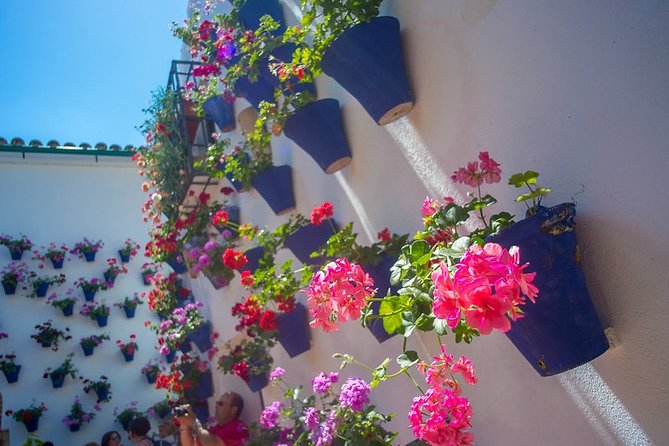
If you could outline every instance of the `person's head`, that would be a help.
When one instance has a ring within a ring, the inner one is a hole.
[[[236,419],[241,415],[244,407],[244,402],[240,395],[234,392],[225,392],[219,399],[216,404],[215,417],[217,422],[220,424]]]
[[[142,438],[146,436],[150,430],[151,426],[149,420],[145,417],[140,416],[135,418],[131,420],[128,426],[129,439],[132,440]]]
[[[101,446],[119,446],[121,443],[121,435],[116,431],[109,431],[103,435],[101,442]]]

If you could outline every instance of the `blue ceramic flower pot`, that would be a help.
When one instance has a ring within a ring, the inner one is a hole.
[[[50,376],[50,380],[51,378],[53,388],[61,388],[64,384],[64,383],[66,376],[65,374],[56,373],[51,373]]]
[[[282,7],[278,0],[247,0],[239,9],[239,19],[245,28],[251,30],[256,30],[260,24],[260,18],[265,15],[271,16],[275,21],[279,23],[279,27],[275,32],[278,36],[285,32],[286,26]]]
[[[388,291],[391,287],[390,282],[390,269],[398,259],[384,256],[376,266],[366,265],[362,268],[367,272],[374,282],[374,286],[377,290],[377,296],[382,297],[386,296]],[[367,325],[370,332],[373,334],[377,341],[381,343],[394,336],[388,333],[383,326],[383,319],[369,319]],[[372,315],[379,315],[380,302],[374,300],[371,304]]]
[[[320,249],[326,245],[328,238],[334,234],[331,224],[325,221],[318,225],[310,224],[298,229],[287,237],[284,246],[291,250],[296,257],[303,263],[309,265],[322,265],[326,262],[325,258],[321,256],[314,258],[309,257],[311,253]],[[337,226],[335,222],[331,220],[336,232]]]
[[[582,270],[574,223],[575,207],[573,203],[566,203],[544,210],[505,229],[500,233],[487,239],[488,242],[498,243],[504,247],[519,246],[521,263],[530,262],[526,272],[537,272],[533,283],[540,290],[534,304],[530,302],[523,306],[524,317],[514,322],[506,335],[541,376],[551,376],[571,369],[588,362],[605,352],[609,346],[600,321],[591,300]]]
[[[23,423],[25,427],[27,432],[31,433],[36,431],[38,429],[39,425],[39,417],[35,417],[27,421],[23,421]]]
[[[6,295],[13,295],[16,293],[17,285],[15,284],[10,284],[4,281],[0,282],[2,283],[3,288]]]
[[[64,259],[57,260],[53,259],[51,259],[52,265],[54,269],[62,269],[64,261]]]
[[[96,321],[99,327],[102,327],[107,326],[108,320],[108,316],[106,315],[99,315],[101,316],[96,316]]]
[[[278,215],[291,210],[295,207],[295,200],[293,191],[292,174],[291,166],[286,165],[280,166],[272,166],[252,179],[252,183],[254,187],[266,201],[274,213]]]
[[[123,307],[123,309],[128,319],[133,318],[135,317],[136,307],[131,307],[133,308],[127,307]]]
[[[310,340],[310,333],[307,308],[303,304],[298,303],[293,311],[289,313],[278,315],[278,322],[279,327],[278,334],[278,341],[286,351],[291,358],[309,350],[311,345]]]
[[[94,347],[86,347],[82,346],[82,349],[85,356],[89,356],[93,355],[94,351]]]
[[[83,290],[83,293],[86,301],[90,302],[94,301],[95,295],[96,295],[96,291],[94,290]]]
[[[119,250],[119,256],[122,263],[128,263],[130,260],[130,254],[122,254]]]
[[[234,105],[225,99],[222,94],[208,99],[204,103],[203,107],[206,117],[216,123],[216,124],[222,132],[230,132],[234,130],[236,125],[235,122],[235,116]]]
[[[371,117],[381,126],[394,121],[410,112],[414,104],[414,99],[405,67],[400,36],[399,21],[393,17],[376,17],[369,22],[356,25],[340,35],[325,52],[322,61],[323,71],[334,79],[358,100]]]
[[[249,388],[252,392],[257,392],[261,390],[269,384],[269,380],[267,374],[263,374],[251,375],[247,384]]]
[[[17,382],[18,380],[21,368],[21,365],[16,365],[14,371],[12,372],[7,372],[3,370],[6,379],[9,384]]]
[[[249,270],[252,274],[260,265],[260,261],[264,255],[264,249],[258,246],[247,250],[244,254],[247,259],[247,263],[242,270]]]
[[[35,293],[36,297],[40,298],[45,297],[49,287],[49,283],[43,283],[36,287],[35,289]]]
[[[214,346],[211,339],[212,331],[211,322],[207,321],[201,325],[194,331],[189,334],[189,338],[197,347],[200,352],[205,353]]]
[[[166,263],[173,269],[175,273],[179,274],[183,274],[187,271],[187,267],[185,261],[179,257],[175,256],[174,257],[167,260]]]
[[[193,385],[192,387],[185,391],[185,395],[187,400],[196,402],[199,401],[203,401],[210,397],[214,394],[213,383],[211,370],[205,371]]]
[[[284,129],[284,133],[312,157],[323,171],[328,174],[336,172],[347,166],[350,162],[352,157],[346,138],[339,102],[334,99],[322,99],[310,103],[296,111],[287,119]]]
[[[9,252],[10,250],[10,255],[12,260],[17,261],[21,260],[24,250],[21,248],[8,246]]]
[[[123,355],[126,362],[130,362],[133,361],[134,357],[134,352],[130,353],[131,352],[121,351]]]
[[[96,252],[83,252],[86,262],[94,262],[96,257]]]
[[[73,312],[74,304],[72,303],[62,308],[62,312],[65,317],[72,316]]]

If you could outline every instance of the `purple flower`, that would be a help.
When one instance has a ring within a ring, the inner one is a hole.
[[[205,252],[208,252],[216,248],[217,244],[215,241],[211,240],[207,241],[203,247],[203,248]]]
[[[217,57],[220,62],[225,62],[231,59],[235,55],[236,51],[236,47],[232,43],[228,43],[219,48],[217,52]]]
[[[260,421],[260,423],[263,428],[270,429],[276,426],[278,422],[281,406],[282,408],[282,403],[278,401],[275,401],[263,410]]]
[[[198,258],[198,264],[200,267],[204,267],[210,264],[210,259],[208,255],[204,254]]]
[[[285,371],[284,369],[280,367],[276,367],[271,373],[270,376],[270,380],[273,381],[277,380],[282,377],[285,373]]]
[[[305,424],[309,430],[316,431],[320,423],[319,411],[314,407],[308,407],[304,412],[303,419]]]
[[[347,380],[341,388],[340,403],[342,407],[348,407],[355,411],[359,411],[363,409],[364,405],[369,402],[369,394],[371,390],[370,386],[362,379],[352,377],[347,379]]]
[[[338,373],[334,372],[324,373],[326,372],[322,372],[312,380],[313,391],[317,393],[325,393],[331,388],[332,384],[338,382]]]

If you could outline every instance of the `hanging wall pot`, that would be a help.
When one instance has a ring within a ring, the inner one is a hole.
[[[385,125],[398,119],[410,112],[414,104],[414,100],[404,62],[401,42],[399,21],[393,17],[377,17],[368,22],[359,24],[342,33],[323,54],[322,65],[323,71],[334,79],[358,100],[371,117],[380,125]]]
[[[487,241],[497,243],[506,248],[518,245],[522,262],[529,262],[528,271],[537,272],[533,283],[540,290],[535,303],[523,306],[524,317],[514,322],[506,335],[541,376],[551,376],[571,369],[588,362],[605,352],[609,346],[600,321],[591,301],[580,262],[580,252],[577,244],[574,219],[575,207],[574,203],[565,203],[554,207],[541,209],[536,214],[505,229],[499,234],[489,237]]]
[[[326,245],[329,238],[338,229],[336,224],[333,220],[329,220],[334,226],[334,232],[331,225],[327,222],[323,222],[319,225],[309,224],[300,228],[288,236],[284,244],[302,263],[309,265],[323,265],[326,259],[321,256],[314,258],[309,257],[311,253],[320,249]]]
[[[226,100],[223,95],[217,95],[206,100],[203,107],[206,117],[216,123],[216,124],[223,133],[235,130],[235,119],[234,104]]]
[[[252,183],[254,187],[266,201],[276,215],[292,210],[295,206],[295,200],[293,192],[292,175],[292,168],[288,165],[272,166],[252,179]]]
[[[284,133],[312,157],[324,172],[330,174],[338,171],[347,166],[351,160],[351,152],[347,142],[340,110],[339,102],[334,99],[322,99],[310,103],[294,112],[285,122]]]
[[[377,290],[377,296],[386,296],[387,292],[390,287],[390,269],[398,259],[383,256],[377,265],[365,265],[364,269],[374,281],[374,286]],[[396,334],[388,334],[383,325],[383,319],[379,318],[369,319],[367,325],[368,329],[374,336],[378,342],[382,343]],[[374,301],[371,305],[372,314],[379,315],[380,302]]]
[[[278,340],[291,358],[309,350],[311,345],[310,340],[310,334],[308,312],[307,308],[303,304],[298,303],[293,311],[279,315],[278,320],[279,329],[278,334]]]

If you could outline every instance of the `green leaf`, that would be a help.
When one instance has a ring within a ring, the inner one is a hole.
[[[435,317],[433,324],[437,335],[442,336],[447,334],[448,333],[447,328],[448,328],[447,321],[444,319],[440,319]]]
[[[410,244],[407,257],[411,263],[416,262],[425,256],[425,255],[430,253],[431,247],[426,241],[422,240],[417,240]]]
[[[452,226],[456,226],[466,221],[470,217],[468,212],[465,208],[455,205],[451,204],[446,206],[445,210],[439,213],[442,218],[438,220],[443,220],[443,224],[447,227]],[[442,224],[442,221],[439,221],[440,225]]]
[[[419,359],[417,352],[409,350],[404,352],[398,356],[396,360],[399,366],[403,368],[407,369],[411,367],[417,363]]]
[[[416,321],[416,326],[419,330],[424,331],[432,331],[434,328],[434,322],[435,316],[426,314],[421,314]]]
[[[381,303],[379,307],[379,315],[383,316],[382,320],[384,328],[388,334],[392,334],[401,329],[402,325],[402,318],[401,313],[392,314],[402,308],[402,302],[399,296],[387,296]]]
[[[539,177],[539,173],[529,170],[523,173],[517,173],[511,176],[508,181],[508,184],[517,187],[517,188],[522,187],[527,184],[536,184],[537,178]]]

